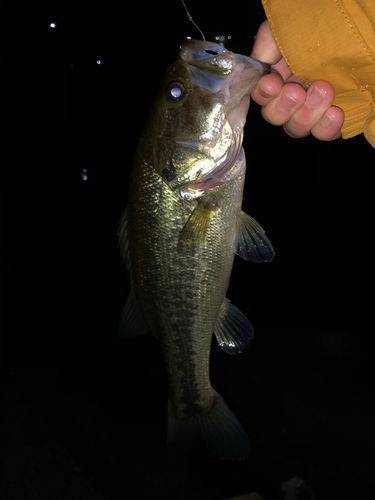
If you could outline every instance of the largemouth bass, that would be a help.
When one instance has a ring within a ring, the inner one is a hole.
[[[250,93],[261,76],[270,70],[268,66],[256,60],[229,51],[219,44],[203,41],[185,40],[177,59],[168,69],[163,79],[150,115],[137,145],[131,173],[128,204],[119,224],[119,245],[130,273],[131,289],[120,320],[120,337],[127,339],[150,332],[160,341],[168,377],[169,390],[167,442],[170,446],[179,448],[205,443],[211,451],[223,458],[242,459],[250,453],[249,439],[241,424],[211,384],[209,374],[209,359],[212,334],[216,336],[219,346],[230,354],[240,353],[253,338],[253,329],[249,321],[226,297],[235,254],[245,259],[259,262],[272,260],[274,253],[272,246],[258,223],[241,210],[246,164],[242,144],[243,130],[250,101]]]

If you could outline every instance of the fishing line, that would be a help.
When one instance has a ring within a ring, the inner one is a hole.
[[[204,41],[205,41],[205,38],[203,33],[196,23],[194,22],[192,17],[188,11],[186,6],[183,0],[181,0],[184,7],[186,11],[187,15],[187,17],[194,25],[199,31],[201,34]]]

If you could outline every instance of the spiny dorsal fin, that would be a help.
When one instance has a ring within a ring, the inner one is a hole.
[[[120,254],[123,258],[123,260],[126,264],[127,272],[130,273],[130,258],[129,247],[128,230],[127,209],[125,209],[120,219],[119,224],[117,229],[117,233],[119,237],[118,240],[118,245],[117,245],[120,249]]]
[[[135,289],[131,288],[124,308],[121,315],[119,327],[119,337],[123,340],[125,340],[145,335],[152,333],[143,315],[135,296],[134,290]]]
[[[250,216],[243,212],[242,212],[238,219],[238,224],[237,247],[236,254],[246,260],[250,260],[256,262],[268,262],[272,260],[274,256],[274,250],[262,227]]]
[[[245,315],[234,305],[226,298],[225,299],[217,321],[214,332],[219,346],[226,352],[232,355],[241,353],[252,340],[254,332],[252,325]]]

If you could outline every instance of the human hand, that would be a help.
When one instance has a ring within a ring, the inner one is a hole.
[[[273,38],[269,24],[266,20],[260,25],[252,51],[251,57],[271,64],[271,72],[260,79],[256,87],[251,93],[252,99],[262,106],[262,115],[266,121],[274,125],[283,125],[285,132],[293,138],[305,137],[311,133],[318,139],[324,141],[330,141],[341,137],[341,128],[344,122],[344,113],[342,109],[332,105],[335,95],[332,85],[324,80],[318,80],[312,83],[309,87],[294,76],[282,56]]]

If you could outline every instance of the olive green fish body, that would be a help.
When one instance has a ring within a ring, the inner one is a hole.
[[[204,241],[188,241],[181,244],[180,237],[184,227],[199,203],[195,201],[185,201],[171,191],[157,175],[144,175],[144,170],[139,168],[137,177],[131,186],[132,195],[129,201],[128,214],[132,276],[136,296],[151,330],[161,342],[168,372],[171,398],[177,413],[182,416],[190,416],[196,411],[205,411],[212,405],[213,393],[209,378],[209,355],[212,336],[220,310],[225,298],[233,263],[237,230],[236,221],[241,212],[241,206],[244,176],[244,168],[232,183],[221,186],[206,202],[214,211]],[[145,196],[132,198],[137,191],[136,186]],[[152,208],[148,200],[154,200],[158,208]]]
[[[246,163],[241,143],[250,90],[265,70],[259,62],[234,54],[211,42],[186,41],[178,59],[168,70],[160,89],[154,106],[136,149],[130,181],[128,206],[119,227],[120,245],[130,271],[132,288],[120,323],[120,336],[127,338],[151,331],[161,343],[168,378],[170,398],[169,405],[168,441],[173,446],[198,444],[202,441],[215,453],[225,458],[239,459],[250,453],[249,441],[240,423],[211,385],[209,374],[209,358],[213,331],[220,346],[232,355],[238,353],[250,342],[253,332],[251,325],[242,313],[225,298],[235,253],[248,260],[272,260],[273,250],[261,227],[241,210]]]

